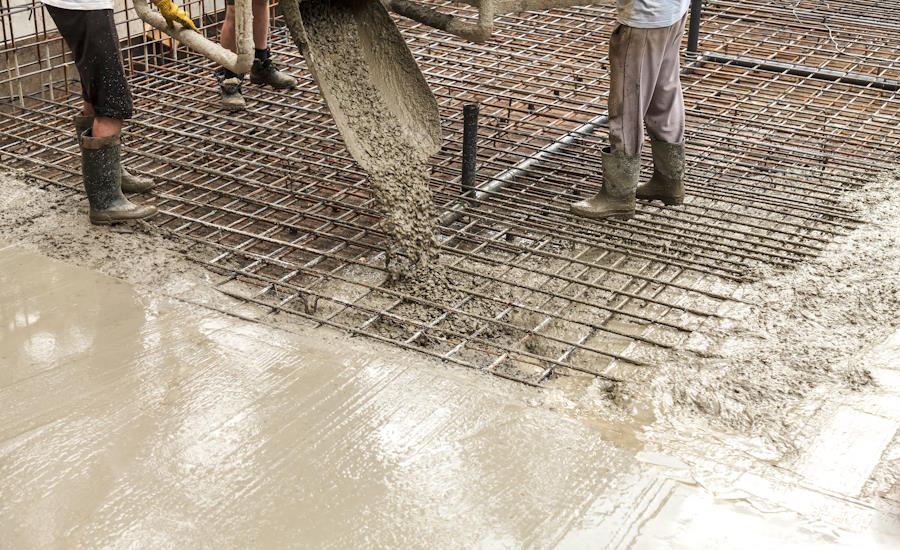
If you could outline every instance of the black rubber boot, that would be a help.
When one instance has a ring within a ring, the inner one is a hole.
[[[264,59],[255,59],[251,68],[250,75],[250,79],[253,84],[260,85],[268,85],[276,89],[290,89],[295,88],[298,84],[297,79],[285,73],[278,70],[269,58]]]
[[[154,186],[153,180],[149,178],[131,173],[123,164],[122,168],[121,181],[122,191],[126,193],[142,193],[150,191]],[[88,130],[92,128],[94,117],[83,115],[79,115],[74,118],[74,123],[76,131],[76,141],[80,144],[81,136]]]
[[[131,203],[121,192],[120,135],[115,135],[102,138],[92,138],[90,129],[81,134],[82,173],[84,185],[90,204],[90,220],[92,224],[101,225],[148,218],[156,214],[157,210],[154,206],[142,206]]]
[[[643,200],[659,200],[668,205],[683,205],[685,194],[684,182],[685,152],[684,143],[674,144],[652,141],[651,143],[654,166],[654,174],[647,183],[638,186],[636,193],[637,198]]]
[[[594,197],[574,203],[570,207],[571,212],[577,216],[593,219],[601,219],[614,217],[621,219],[629,219],[635,215],[635,191],[640,170],[640,156],[628,157],[613,155],[608,147],[603,150],[602,159],[603,185],[600,191]]]

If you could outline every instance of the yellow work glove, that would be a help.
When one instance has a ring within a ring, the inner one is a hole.
[[[178,21],[183,27],[191,29],[199,33],[200,32],[193,22],[181,8],[174,4],[173,0],[152,0],[154,4],[159,10],[161,14],[167,22],[169,26],[174,28],[174,22]]]

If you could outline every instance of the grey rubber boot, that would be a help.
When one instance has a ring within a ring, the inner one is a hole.
[[[92,224],[101,225],[148,218],[156,214],[157,210],[154,206],[142,206],[131,203],[121,192],[120,135],[98,138],[92,138],[90,129],[81,134],[82,173],[84,185],[90,204],[90,220]]]
[[[600,219],[613,217],[621,219],[629,219],[635,215],[635,192],[640,170],[640,156],[628,157],[613,155],[607,146],[602,153],[603,186],[600,191],[592,198],[580,201],[571,205],[570,210],[574,215],[593,219]]]
[[[149,178],[131,173],[123,164],[122,169],[121,181],[122,191],[128,193],[143,193],[151,190],[154,186],[153,180]],[[80,145],[80,140],[83,133],[92,128],[94,117],[83,115],[79,115],[74,118],[74,123],[76,131],[76,140]]]
[[[269,57],[263,60],[255,59],[251,68],[250,75],[250,79],[253,84],[260,85],[268,85],[276,89],[290,89],[295,88],[298,84],[297,79],[277,69]]]
[[[636,193],[637,198],[643,200],[659,200],[668,205],[683,205],[685,194],[684,182],[685,152],[684,143],[674,144],[652,141],[651,143],[654,166],[654,172],[650,180],[646,183],[638,186]]]

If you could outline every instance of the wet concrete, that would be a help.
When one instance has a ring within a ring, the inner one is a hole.
[[[438,254],[436,231],[437,217],[429,182],[431,170],[428,159],[440,150],[440,119],[436,101],[401,35],[385,9],[378,1],[371,0],[337,3],[324,0],[308,0],[299,5],[302,25],[288,17],[295,41],[299,44],[352,155],[369,174],[388,237],[386,264],[393,280],[411,278],[415,272],[420,280],[434,268]],[[439,295],[444,289],[439,288],[424,292],[425,296]]]
[[[0,252],[2,320],[0,409],[0,528],[14,548],[69,543],[92,547],[151,543],[155,546],[281,545],[302,540],[342,546],[395,545],[403,541],[441,540],[466,545],[493,541],[551,543],[615,472],[629,469],[628,453],[615,448],[588,427],[431,368],[422,368],[407,356],[385,353],[364,342],[337,342],[284,334],[163,298],[140,295],[129,284],[12,248]],[[542,434],[553,434],[553,445],[545,445]]]
[[[590,422],[569,415],[556,395],[524,388],[327,332],[290,333],[227,316],[12,246],[0,244],[0,473],[0,526],[5,546],[303,547],[424,546],[659,548],[802,546],[895,547],[900,528],[890,493],[868,502],[860,481],[890,461],[890,434],[897,434],[900,387],[888,383],[900,374],[899,336],[868,352],[876,378],[888,381],[876,395],[852,396],[822,409],[817,441],[795,463],[777,466],[738,443],[699,429],[684,440],[663,432],[691,433],[691,429]],[[850,451],[841,436],[861,415],[873,417]]]

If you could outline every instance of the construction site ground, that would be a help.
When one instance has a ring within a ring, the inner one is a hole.
[[[125,65],[137,112],[126,127],[123,156],[130,168],[155,178],[156,189],[135,199],[161,210],[151,221],[100,229],[89,224],[71,118],[81,107],[73,60],[38,2],[0,7],[0,547],[245,547],[898,548],[900,543],[900,43],[896,0],[706,1],[697,51],[685,54],[682,77],[687,111],[685,205],[671,208],[640,201],[634,219],[585,222],[569,215],[568,205],[599,190],[601,149],[607,144],[608,37],[616,25],[612,0],[582,8],[504,15],[488,44],[476,45],[397,17],[397,23],[439,104],[443,147],[429,162],[445,288],[388,281],[386,226],[368,177],[352,159],[304,61],[275,11],[270,41],[275,60],[300,80],[297,90],[277,91],[245,83],[246,112],[223,112],[209,61],[144,28],[126,2],[116,4]],[[461,190],[462,107],[480,104],[476,193]],[[218,35],[224,1],[180,1],[210,38]],[[466,18],[474,11],[453,1],[428,2]],[[653,169],[645,149],[642,179]]]
[[[712,412],[652,399],[670,392],[667,370],[657,371],[635,395],[612,395],[592,377],[572,378],[556,389],[535,389],[326,328],[312,329],[283,316],[275,326],[254,321],[265,312],[224,296],[213,287],[210,272],[185,258],[196,244],[171,238],[149,224],[100,231],[87,223],[86,206],[79,194],[26,182],[22,173],[0,177],[0,363],[0,526],[6,547],[370,547],[761,548],[895,548],[900,536],[900,340],[896,314],[900,232],[900,200],[894,192],[880,195],[872,223],[830,246],[822,257],[799,269],[815,295],[786,298],[777,282],[768,288],[782,304],[765,308],[765,326],[807,322],[790,316],[798,306],[813,324],[856,334],[848,319],[859,319],[869,336],[829,356],[833,341],[790,341],[800,333],[766,333],[757,322],[713,335],[697,357],[716,357],[730,377],[718,390],[732,392],[744,346],[782,346],[791,369],[815,360],[823,372],[854,366],[871,373],[872,382],[852,387],[845,380],[820,377],[813,390],[783,409],[782,425],[755,424],[767,432],[724,428]],[[793,445],[779,446],[775,434],[789,434]],[[879,281],[895,293],[872,292]],[[672,368],[691,370],[693,365],[675,361]]]

